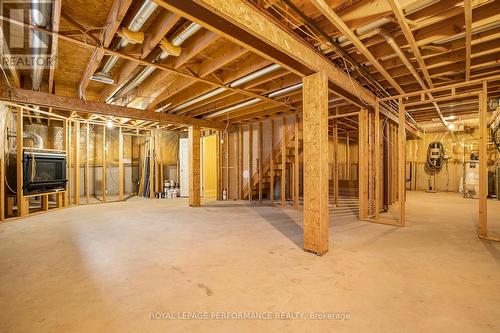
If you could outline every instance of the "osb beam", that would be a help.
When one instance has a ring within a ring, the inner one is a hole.
[[[115,0],[108,14],[105,26],[107,27],[104,31],[102,44],[104,48],[108,47],[120,26],[123,19],[133,1],[131,0]],[[79,97],[83,99],[85,98],[85,93],[91,77],[99,66],[105,54],[104,50],[101,48],[97,48],[93,51],[79,84]]]
[[[52,95],[47,93],[32,91],[23,89],[0,86],[0,100],[3,100],[17,103],[30,104],[55,108],[56,109],[73,111],[103,115],[123,117],[134,119],[151,121],[163,124],[193,125],[205,128],[219,129],[223,130],[227,128],[226,123],[210,120],[205,120],[169,114],[152,112],[126,107],[96,102],[81,100],[76,98]]]
[[[323,73],[317,73],[304,78],[303,121],[304,196],[304,220],[303,224],[304,236],[304,249],[323,256],[328,250],[329,203],[328,146],[328,93],[327,76]]]
[[[319,53],[312,47],[283,29],[274,21],[251,4],[241,0],[202,0],[198,1],[168,0],[156,0],[157,3],[168,10],[175,12],[214,31],[216,31],[224,37],[256,53],[281,65],[302,77],[320,71],[325,73],[330,81],[329,88],[358,105],[364,105],[363,101],[370,105],[375,105],[375,97],[368,91],[337,68],[325,57]]]

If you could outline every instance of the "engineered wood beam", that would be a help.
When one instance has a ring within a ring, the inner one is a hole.
[[[328,178],[328,79],[325,73],[317,73],[304,78],[303,99],[303,142],[304,176],[304,220],[303,224],[304,236],[304,249],[319,255],[325,254],[329,247],[328,235],[329,217],[329,204],[328,197],[329,193]]]
[[[373,94],[351,79],[316,50],[282,28],[269,17],[261,12],[253,5],[241,0],[202,0],[198,1],[168,0],[156,0],[158,4],[171,11],[175,12],[216,32],[225,38],[261,56],[279,64],[302,77],[321,71],[326,73],[330,81],[329,88],[333,91],[358,105],[364,105],[362,101],[374,107],[375,101]]]
[[[96,102],[81,100],[76,98],[60,96],[18,88],[12,88],[4,86],[0,86],[0,100],[8,101],[17,103],[30,104],[55,108],[55,109],[97,114],[102,115],[122,117],[139,120],[146,120],[165,124],[194,125],[200,127],[225,130],[227,126],[225,122],[220,122],[212,120],[205,120],[163,113],[158,113],[120,106]]]
[[[189,185],[189,205],[192,207],[198,207],[201,205],[200,190],[201,190],[200,183],[200,127],[190,126],[188,128],[188,163]]]
[[[109,46],[120,26],[122,21],[133,1],[131,0],[114,0],[114,1],[106,19],[106,28],[103,32],[102,45],[105,49]],[[86,68],[83,74],[78,87],[79,98],[85,99],[85,93],[91,77],[99,66],[105,54],[104,50],[101,48],[95,48],[89,60]]]

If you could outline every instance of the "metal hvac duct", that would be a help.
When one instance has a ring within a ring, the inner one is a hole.
[[[385,30],[381,28],[378,29],[378,34],[385,39],[385,40],[391,47],[408,69],[414,77],[423,90],[428,89],[428,88],[421,78],[412,64],[409,60],[396,42],[394,38]],[[432,102],[433,106],[435,107],[439,117],[444,125],[448,127],[448,122],[444,118],[440,109],[436,102]],[[432,98],[431,92],[426,94],[431,98]]]
[[[218,111],[208,115],[203,118],[212,118],[244,107],[251,106],[263,100],[259,98],[255,98],[229,107]],[[303,87],[303,83],[299,83],[273,92],[267,95],[268,98],[274,98],[279,97],[292,92],[299,90]]]
[[[283,67],[277,64],[273,64],[263,68],[247,75],[230,83],[228,86],[232,88],[235,88],[273,72]],[[217,95],[227,90],[221,87],[208,92],[204,94],[183,103],[177,106],[170,111],[174,112],[179,111],[194,104],[202,101]]]
[[[122,86],[117,88],[106,101],[106,103],[113,103],[123,95],[124,95],[136,87],[144,81],[147,77],[153,73],[156,68],[149,66],[145,66],[129,81],[125,82]],[[186,40],[202,28],[199,24],[195,23],[191,23],[187,26],[178,31],[170,41],[174,46],[179,46]],[[169,52],[162,51],[152,62],[163,62],[169,56]]]
[[[31,75],[32,77],[32,90],[40,91],[40,87],[43,77],[44,64],[39,64],[37,61],[38,57],[44,55],[43,50],[48,48],[50,39],[49,35],[37,30],[32,30],[32,45],[34,61]],[[50,2],[47,2],[32,0],[30,10],[32,25],[45,28],[50,30],[50,26],[52,17],[52,7]]]
[[[156,3],[150,0],[145,0],[135,15],[130,23],[127,27],[130,31],[136,32],[140,30],[144,24],[158,7]],[[120,58],[117,56],[110,56],[105,63],[99,75],[109,75],[109,74],[116,63]],[[127,39],[121,38],[118,45],[117,49],[120,49],[128,45],[129,43]]]

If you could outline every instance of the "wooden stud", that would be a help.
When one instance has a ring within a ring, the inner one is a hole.
[[[70,153],[69,155],[68,133],[68,125],[69,121],[66,119],[64,120],[63,121],[63,131],[62,129],[63,137],[63,149],[66,153],[67,158],[66,163],[66,175],[69,179],[70,164],[70,159],[69,161]],[[66,188],[65,192],[64,190],[64,195],[61,196],[61,201],[63,202],[60,202],[61,206],[67,206],[69,201],[69,183],[67,183]],[[58,202],[58,207],[60,207],[59,204]]]
[[[253,170],[253,128],[252,124],[249,124],[249,144],[248,148],[249,168],[248,189],[248,201],[251,202],[253,198],[252,199],[253,193],[253,186],[252,182]]]
[[[275,203],[274,202],[274,186],[275,178],[274,180],[275,169],[275,165],[274,154],[275,150],[274,143],[274,137],[275,137],[274,133],[275,129],[274,124],[274,119],[270,119],[271,131],[271,136],[270,140],[271,144],[270,161],[270,194],[269,196],[271,204]]]
[[[380,106],[378,100],[377,100],[375,108],[375,149],[374,153],[375,165],[375,185],[374,189],[375,193],[375,213],[374,211],[375,218],[379,216],[380,211],[381,195],[381,161],[382,155],[381,157],[380,140]]]
[[[120,125],[119,129],[118,140],[118,156],[119,168],[118,172],[119,172],[118,178],[119,182],[119,200],[123,200],[124,196],[124,169],[123,152],[124,140],[122,132],[122,128]]]
[[[304,236],[304,249],[320,255],[326,253],[329,247],[328,234],[329,223],[328,178],[328,81],[325,73],[316,73],[303,78],[303,154],[304,176],[304,220],[303,224]]]
[[[87,204],[90,203],[90,161],[89,163],[90,158],[89,153],[90,155],[90,127],[88,121],[86,124],[86,147],[85,172],[85,192]]]
[[[23,194],[23,165],[22,163],[23,157],[23,108],[22,107],[17,109],[16,130],[16,150],[17,166],[16,170],[17,174],[17,182],[16,186],[17,196],[17,216],[24,216],[28,215],[29,211],[29,200],[27,206]]]
[[[155,154],[154,147],[155,141],[154,132],[150,130],[149,141],[149,157],[150,155],[149,162],[149,198],[153,199],[155,196]]]
[[[346,176],[347,180],[351,180],[351,171],[350,152],[350,135],[348,131],[346,134],[346,151],[345,155],[346,161]]]
[[[487,153],[488,135],[488,131],[487,122],[488,118],[487,109],[487,89],[486,82],[484,82],[483,89],[479,96],[479,174],[479,228],[478,232],[479,236],[483,238],[488,236],[488,230],[487,225],[488,221],[487,214],[487,204],[488,182],[488,172],[487,163],[488,157]]]
[[[230,167],[230,141],[229,143],[230,137],[229,132],[225,131],[227,132],[224,132],[224,148],[225,146],[224,155],[224,172],[225,186],[222,187],[226,189],[226,199],[230,198],[230,186],[230,171],[229,173]]]
[[[5,222],[5,209],[7,205],[6,195],[5,188],[5,154],[3,150],[0,156],[0,222]],[[8,144],[6,138],[7,136],[4,130],[5,126],[0,129],[1,139],[4,145]],[[4,111],[4,104],[0,102],[0,110]]]
[[[286,117],[284,116],[282,117],[281,126],[281,179],[280,183],[281,187],[280,193],[281,201],[281,206],[283,207],[285,206],[286,196]]]
[[[296,115],[295,119],[295,123],[294,134],[295,132],[294,149],[295,160],[294,163],[294,206],[297,208],[299,205],[299,185],[300,183],[299,176],[299,127],[300,119],[299,115]]]
[[[334,125],[333,132],[333,175],[332,179],[333,183],[333,201],[334,207],[338,207],[339,189],[339,176],[338,153],[339,148],[338,135],[338,124],[337,119],[333,119],[333,127]]]
[[[68,121],[67,135],[68,141],[67,157],[68,171],[68,184],[70,188],[69,187],[67,191],[68,193],[68,200],[66,204],[71,205],[73,201],[73,193],[71,190],[71,185],[73,185],[73,178],[74,174],[71,169],[74,165],[73,164],[73,150],[71,149],[73,140],[73,136],[70,134],[72,133],[73,121]]]
[[[189,205],[192,207],[198,207],[201,205],[200,194],[200,131],[199,127],[191,126],[188,129],[188,163],[189,185]]]
[[[74,199],[73,201],[75,205],[79,205],[80,199],[80,122],[74,122],[73,135],[73,163],[74,167],[73,172],[73,181]]]
[[[242,126],[239,126],[238,133],[238,155],[237,153],[238,159],[237,161],[238,169],[237,175],[238,179],[238,200],[242,200],[243,183],[242,179],[243,167],[243,131]]]
[[[102,162],[101,160],[102,166],[102,179],[101,183],[102,187],[102,194],[103,202],[107,201],[106,184],[106,127],[107,126],[103,125],[102,138],[102,147],[101,145],[102,152]]]
[[[262,204],[262,184],[263,174],[262,176],[263,170],[263,135],[262,126],[262,122],[261,120],[258,124],[258,140],[259,144],[258,151],[258,176],[259,204]]]
[[[465,67],[465,80],[469,82],[471,70],[471,60],[472,38],[472,9],[471,0],[464,0],[465,27],[465,46],[466,50],[465,59],[466,62]]]
[[[358,146],[359,151],[358,164],[358,182],[359,190],[358,188],[359,202],[359,219],[364,220],[368,218],[368,202],[369,198],[368,187],[368,180],[369,174],[368,170],[369,166],[368,151],[369,151],[368,142],[368,113],[366,109],[362,109],[360,112],[359,119]]]
[[[405,178],[406,160],[405,156],[406,150],[405,118],[405,107],[401,97],[398,102],[399,106],[399,115],[398,138],[398,199],[400,203],[400,211],[399,224],[403,227],[405,224],[405,203],[406,199]]]

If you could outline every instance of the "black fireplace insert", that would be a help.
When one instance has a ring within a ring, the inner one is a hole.
[[[66,185],[67,181],[66,176],[66,154],[63,152],[36,150],[23,150],[23,195],[39,194],[58,191],[62,191],[66,190]]]

